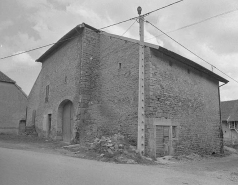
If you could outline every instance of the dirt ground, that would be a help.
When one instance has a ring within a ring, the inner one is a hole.
[[[152,161],[151,163],[141,161],[141,164],[146,165],[156,165],[162,168],[177,170],[181,172],[199,175],[207,175],[212,177],[216,179],[221,179],[226,181],[230,183],[238,184],[238,146],[236,146],[237,154],[233,153],[226,152],[224,156],[204,156],[202,157],[194,155],[186,157],[186,156],[179,158],[181,159],[168,158],[160,160],[157,162]],[[107,161],[98,154],[84,147],[79,147],[79,145],[75,145],[78,147],[68,147],[68,144],[58,141],[49,140],[49,139],[40,138],[33,136],[26,136],[6,135],[0,134],[0,147],[7,148],[36,151],[36,152],[51,153],[58,155],[65,155],[73,157],[83,158],[87,159],[103,161]]]

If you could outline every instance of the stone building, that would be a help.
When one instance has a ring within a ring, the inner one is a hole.
[[[19,124],[20,120],[25,119],[26,119],[26,113],[27,97],[26,95],[16,83],[16,82],[11,79],[3,73],[0,70],[0,133],[12,133],[17,134],[18,132]]]
[[[221,102],[221,115],[223,134],[224,142],[228,144],[238,144],[238,100],[232,100],[230,101],[225,101]]]
[[[138,41],[100,31],[84,23],[75,27],[63,37],[36,61],[42,63],[42,68],[28,98],[27,125],[35,124],[38,134],[69,142],[75,139],[81,143],[90,142],[97,136],[108,135],[119,132],[127,136],[130,142],[136,144],[137,138],[138,73],[139,53]],[[156,45],[145,43],[145,91],[146,137],[146,153],[151,156],[196,152],[197,153],[219,153],[223,142],[221,132],[219,102],[219,81],[227,83],[228,81],[194,62]]]

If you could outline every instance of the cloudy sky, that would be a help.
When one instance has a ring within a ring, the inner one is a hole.
[[[101,28],[111,24],[137,16],[137,7],[142,6],[142,13],[148,12],[174,2],[177,0],[123,0],[119,1],[109,0],[0,0],[0,58],[52,43],[60,39],[61,37],[75,26],[84,22],[96,28]],[[149,15],[145,18],[165,32],[177,30],[168,34],[207,61],[238,81],[238,0],[185,0],[184,1]],[[0,60],[0,70],[17,82],[28,95],[40,71],[41,67],[40,63],[34,61],[48,49],[48,47],[6,59]],[[161,34],[158,30],[147,24],[145,26],[145,40],[164,47],[190,59],[211,70],[211,66],[194,56],[165,36],[153,37]],[[221,87],[221,100],[227,100],[238,99],[238,83],[230,79],[214,69],[214,72],[226,78],[230,81],[227,85]],[[122,35],[133,22],[131,21],[104,30],[114,34]],[[132,38],[138,39],[138,23],[135,23],[131,28],[124,36]],[[193,26],[178,30],[180,28],[223,13],[227,13],[225,14]]]

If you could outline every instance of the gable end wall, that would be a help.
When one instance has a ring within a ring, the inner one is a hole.
[[[163,54],[158,51],[151,51],[150,66],[150,102],[148,106],[150,110],[146,117],[151,118],[160,118],[169,119],[175,122],[179,123],[178,132],[178,141],[174,142],[175,148],[175,154],[181,154],[194,152],[200,154],[205,154],[220,153],[222,144],[219,106],[218,81],[195,69],[178,62],[174,59]]]

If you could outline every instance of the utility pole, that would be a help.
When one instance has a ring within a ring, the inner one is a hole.
[[[144,49],[144,17],[145,16],[141,15],[142,8],[139,6],[137,9],[139,16],[139,32],[140,36],[139,53],[139,82],[138,101],[138,133],[137,144],[137,148],[141,155],[144,155],[145,151],[145,119],[144,92]]]

